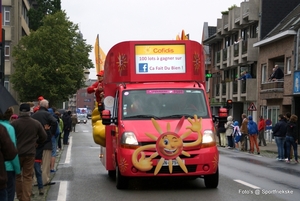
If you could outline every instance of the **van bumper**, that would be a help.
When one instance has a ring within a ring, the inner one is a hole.
[[[218,168],[219,158],[219,153],[217,147],[213,145],[213,147],[202,148],[197,150],[192,150],[186,151],[190,154],[190,158],[181,154],[177,157],[182,161],[185,167],[181,168],[176,159],[172,159],[171,171],[168,164],[169,160],[165,160],[164,164],[159,167],[158,162],[164,157],[158,156],[153,159],[148,158],[155,152],[145,151],[145,159],[152,161],[151,169],[147,171],[142,171],[133,165],[132,158],[135,150],[123,148],[119,148],[118,159],[118,163],[119,169],[123,176],[134,177],[162,176],[173,176],[202,177],[202,176],[209,175],[216,173]],[[140,158],[137,159],[139,162]],[[140,157],[140,154],[137,156]]]

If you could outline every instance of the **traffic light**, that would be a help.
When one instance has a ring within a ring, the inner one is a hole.
[[[209,77],[210,79],[212,76],[212,74],[207,72],[209,71],[207,69],[205,72],[205,77],[207,82]]]
[[[226,104],[226,108],[229,109],[233,108],[232,107],[232,100],[230,99],[228,100],[227,100]]]

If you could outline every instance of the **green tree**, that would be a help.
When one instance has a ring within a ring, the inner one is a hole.
[[[27,36],[22,37],[17,46],[14,47],[12,54],[16,61],[14,64],[15,71],[11,76],[11,80],[13,87],[18,93],[21,101],[30,101],[35,100],[38,96],[42,95],[54,105],[60,101],[65,101],[79,89],[84,85],[84,69],[93,68],[93,63],[89,58],[89,54],[92,49],[92,45],[87,45],[85,40],[82,37],[77,24],[73,24],[66,16],[65,12],[61,11],[51,15],[47,15],[43,21],[43,25],[36,31]]]
[[[61,11],[61,0],[35,0],[33,4],[31,9],[28,12],[29,22],[29,27],[30,29],[35,31],[36,30],[41,26],[43,25],[42,23],[43,21],[42,20],[45,16],[49,14],[53,14],[59,11]]]

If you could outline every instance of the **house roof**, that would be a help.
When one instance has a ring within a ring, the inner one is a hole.
[[[283,38],[285,38],[291,35],[296,35],[297,33],[297,31],[300,27],[300,3],[295,9],[290,12],[282,21],[278,23],[276,27],[271,31],[260,41],[254,44],[253,46],[256,47],[262,46],[279,40]]]

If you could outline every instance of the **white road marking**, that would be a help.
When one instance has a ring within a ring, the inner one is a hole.
[[[260,189],[260,187],[256,186],[241,180],[234,180],[234,181],[249,187],[255,189]]]
[[[58,194],[57,201],[66,201],[67,188],[68,182],[66,181],[62,181],[61,180],[59,189]]]
[[[88,130],[84,130],[81,132],[86,133],[91,132]]]
[[[72,140],[72,137],[69,137],[69,144],[67,150],[65,162],[65,164],[69,164],[70,163],[71,155]]]

